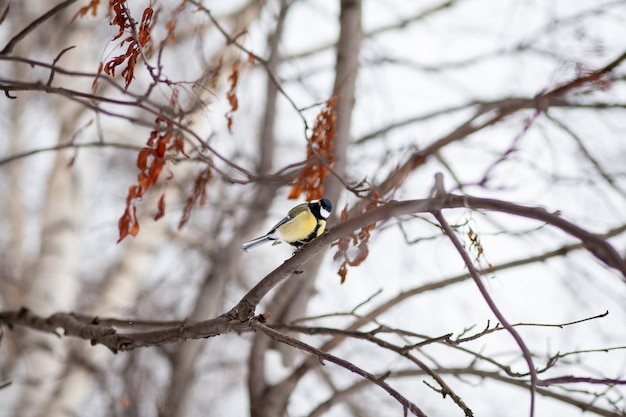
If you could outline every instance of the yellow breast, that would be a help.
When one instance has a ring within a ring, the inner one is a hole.
[[[318,223],[314,215],[309,211],[305,211],[300,213],[290,221],[280,226],[277,230],[280,237],[287,242],[307,241],[312,233],[314,233]],[[320,221],[320,224],[316,234],[313,237],[319,236],[325,230],[325,221]]]

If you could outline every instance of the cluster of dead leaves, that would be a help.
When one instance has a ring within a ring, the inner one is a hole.
[[[149,58],[152,54],[151,31],[156,20],[155,11],[151,3],[143,11],[141,20],[137,28],[130,14],[125,0],[109,0],[108,12],[111,17],[110,24],[118,27],[118,31],[111,41],[115,41],[126,35],[120,42],[120,48],[127,46],[125,52],[99,64],[98,74],[104,73],[114,77],[118,67],[125,64],[121,74],[125,81],[125,86],[127,90],[134,78],[136,65],[141,55]],[[170,43],[174,41],[174,34],[176,27],[178,15],[184,11],[188,0],[182,0],[165,25],[167,32],[167,39]],[[101,0],[91,0],[88,4],[79,9],[71,21],[73,21],[79,17],[84,17],[89,14],[96,16]],[[93,86],[95,90],[97,82],[97,77]]]
[[[139,223],[137,217],[137,203],[158,181],[168,159],[182,155],[189,158],[184,149],[184,135],[176,125],[182,123],[182,116],[176,118],[157,116],[155,120],[155,127],[151,132],[145,147],[140,150],[137,156],[136,165],[138,169],[137,183],[129,186],[124,213],[118,221],[119,235],[118,243],[128,235],[135,236],[139,233]],[[99,65],[98,74],[104,73],[114,77],[118,67],[122,67],[121,75],[125,82],[125,86],[127,90],[133,80],[137,63],[140,57],[149,58],[151,54],[151,31],[156,20],[152,2],[143,10],[142,17],[138,25],[133,21],[125,0],[109,0],[108,10],[111,25],[118,27],[118,31],[111,41],[121,39],[120,48],[126,47],[124,52]],[[179,228],[184,226],[189,219],[193,207],[198,204],[203,205],[206,201],[206,186],[212,177],[210,168],[206,168],[196,178],[192,194],[187,198]],[[231,108],[231,113],[228,117],[229,131],[232,126],[232,115],[238,108],[235,92],[240,67],[235,63],[230,77],[231,85],[227,95]],[[178,16],[185,8],[187,1],[182,0],[165,26],[167,30],[167,41],[173,42]],[[91,0],[88,4],[80,9],[73,18],[97,15],[100,0]],[[158,200],[155,220],[162,218],[165,213],[164,192]],[[174,88],[170,102],[170,108],[180,109],[178,90]],[[98,78],[95,78],[93,88],[95,89]],[[172,180],[171,172],[166,181]]]
[[[135,67],[142,53],[149,57],[151,53],[149,46],[151,39],[151,31],[153,24],[154,10],[151,5],[144,9],[141,20],[138,27],[135,27],[135,23],[129,13],[125,0],[109,0],[109,12],[112,17],[110,24],[118,27],[118,33],[113,37],[112,42],[125,36],[120,43],[120,47],[127,45],[125,52],[115,57],[104,63],[100,63],[98,70],[98,74],[103,72],[113,77],[118,67],[125,64],[121,74],[125,81],[125,87],[127,90],[134,78]],[[74,17],[74,19],[85,16],[89,13],[96,16],[99,0],[91,0],[89,4],[81,8]],[[96,77],[93,87],[96,87],[97,79]]]
[[[332,258],[336,261],[342,261],[338,271],[342,284],[346,281],[348,266],[355,267],[363,263],[369,254],[369,248],[368,246],[371,235],[371,231],[375,228],[376,223],[371,223],[339,239],[333,246],[337,246],[337,251]],[[361,213],[356,213],[355,215],[372,210],[380,205],[379,197],[377,193],[373,192],[371,200],[365,207]],[[348,219],[348,212],[345,207],[341,212],[340,219],[342,223]],[[356,251],[352,251],[352,255],[348,254],[351,247],[355,247]]]
[[[329,167],[332,163],[334,159],[333,152],[333,143],[336,132],[336,111],[334,107],[337,101],[338,96],[333,96],[326,103],[318,115],[310,138],[307,143],[307,159],[306,165],[303,169],[292,181],[292,188],[289,195],[289,199],[295,199],[299,197],[303,191],[306,192],[306,197],[307,201],[320,199],[323,197],[323,183],[325,178],[329,172]]]
[[[225,115],[227,122],[227,128],[232,135],[233,120],[234,121],[233,117],[239,108],[239,100],[236,92],[238,85],[241,72],[246,66],[251,66],[255,65],[256,61],[255,55],[249,52],[247,61],[234,61],[230,69],[231,71],[228,77],[229,87],[226,93],[226,98],[229,105],[229,109]],[[222,65],[221,60],[210,83],[212,88],[216,88],[217,77]]]
[[[137,157],[138,178],[137,184],[130,185],[127,197],[125,211],[118,223],[119,233],[119,242],[129,235],[136,236],[139,231],[139,224],[137,218],[135,201],[143,197],[147,191],[157,183],[169,156],[173,157],[181,155],[189,158],[184,149],[184,137],[181,131],[177,129],[172,119],[159,116],[155,119],[155,127],[152,131],[145,147],[141,149]],[[157,207],[158,211],[154,217],[155,221],[159,219],[165,214],[164,192],[160,198]],[[171,107],[178,107],[178,93],[175,89],[169,102]],[[171,173],[168,180],[172,177]]]
[[[231,73],[228,78],[229,83],[230,83],[228,91],[226,92],[226,96],[229,103],[230,107],[229,111],[225,115],[227,122],[227,127],[230,133],[232,133],[233,119],[234,113],[238,110],[239,106],[238,98],[236,94],[236,88],[238,84],[240,69],[240,61],[235,61],[232,65],[231,69]]]
[[[146,146],[138,153],[136,165],[139,171],[137,183],[129,187],[125,210],[118,223],[120,233],[118,243],[128,235],[136,236],[139,231],[136,202],[144,196],[146,192],[156,184],[166,163],[167,157],[182,154],[186,156],[183,149],[184,141],[182,134],[174,125],[170,118],[157,117],[155,121],[156,128],[152,131]],[[120,74],[125,82],[125,88],[128,89],[134,78],[136,64],[141,57],[150,57],[151,31],[156,18],[152,3],[143,10],[141,21],[138,25],[134,22],[124,0],[109,0],[110,24],[118,27],[118,31],[112,40],[121,39],[120,48],[126,47],[123,53],[99,64],[98,74],[103,73],[115,77],[117,69],[122,68]],[[305,191],[307,201],[323,198],[323,183],[333,161],[332,147],[335,135],[336,113],[334,107],[338,97],[333,97],[327,101],[317,117],[311,136],[307,143],[307,159],[306,166],[293,180],[289,198],[296,199]],[[195,180],[193,192],[187,199],[179,226],[184,226],[189,219],[192,208],[198,204],[203,205],[206,201],[206,186],[212,177],[210,167],[201,172]],[[237,61],[231,65],[231,72],[228,78],[229,86],[226,96],[230,107],[226,115],[228,131],[232,132],[233,116],[240,106],[236,91],[241,70],[241,62]],[[184,9],[186,1],[182,1],[171,19],[166,25],[169,42],[173,41],[177,15]],[[74,18],[96,14],[101,0],[91,0],[88,4],[80,9]],[[160,195],[155,220],[161,218],[165,211],[164,195]],[[176,89],[174,91],[171,106],[178,106]],[[248,63],[255,64],[255,58],[251,54],[248,58]],[[352,260],[352,264],[361,263],[357,260]]]

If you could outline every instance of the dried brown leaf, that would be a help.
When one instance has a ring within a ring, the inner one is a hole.
[[[158,211],[155,215],[154,218],[155,221],[161,219],[165,214],[165,200],[164,202],[165,192],[164,194],[163,192],[158,201],[157,207]]]
[[[240,62],[235,60],[231,67],[231,73],[228,78],[230,82],[230,86],[228,91],[226,92],[226,96],[229,103],[230,107],[229,111],[225,115],[227,122],[227,127],[230,133],[232,133],[233,118],[232,117],[234,113],[238,110],[239,106],[238,102],[238,98],[236,94],[236,89],[238,84],[239,76],[239,72]]]
[[[207,185],[212,178],[212,174],[210,168],[205,168],[196,178],[194,182],[194,188],[192,194],[187,197],[185,206],[178,227],[180,230],[187,223],[190,217],[193,207],[197,205],[202,205],[206,204],[207,197],[206,188]]]
[[[342,284],[346,281],[347,273],[347,267],[345,261],[340,267],[338,271],[338,273],[341,279],[340,282]]]
[[[96,16],[98,7],[100,2],[100,0],[90,0],[89,4],[80,8],[76,14],[75,14],[71,20],[71,22],[73,22],[79,17],[83,17],[87,15],[90,11],[92,16]]]

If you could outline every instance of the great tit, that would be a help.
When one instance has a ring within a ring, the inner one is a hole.
[[[241,247],[246,252],[257,246],[267,242],[272,241],[274,245],[285,242],[299,249],[307,243],[323,233],[326,225],[326,221],[332,210],[332,204],[330,200],[323,198],[320,200],[315,200],[297,205],[289,211],[287,216],[280,221],[266,234],[243,244]]]

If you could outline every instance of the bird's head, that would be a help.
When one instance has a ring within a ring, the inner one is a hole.
[[[314,213],[319,215],[319,218],[326,220],[330,216],[332,209],[332,204],[330,200],[326,198],[321,198],[323,199],[311,201],[309,204],[311,209]]]

